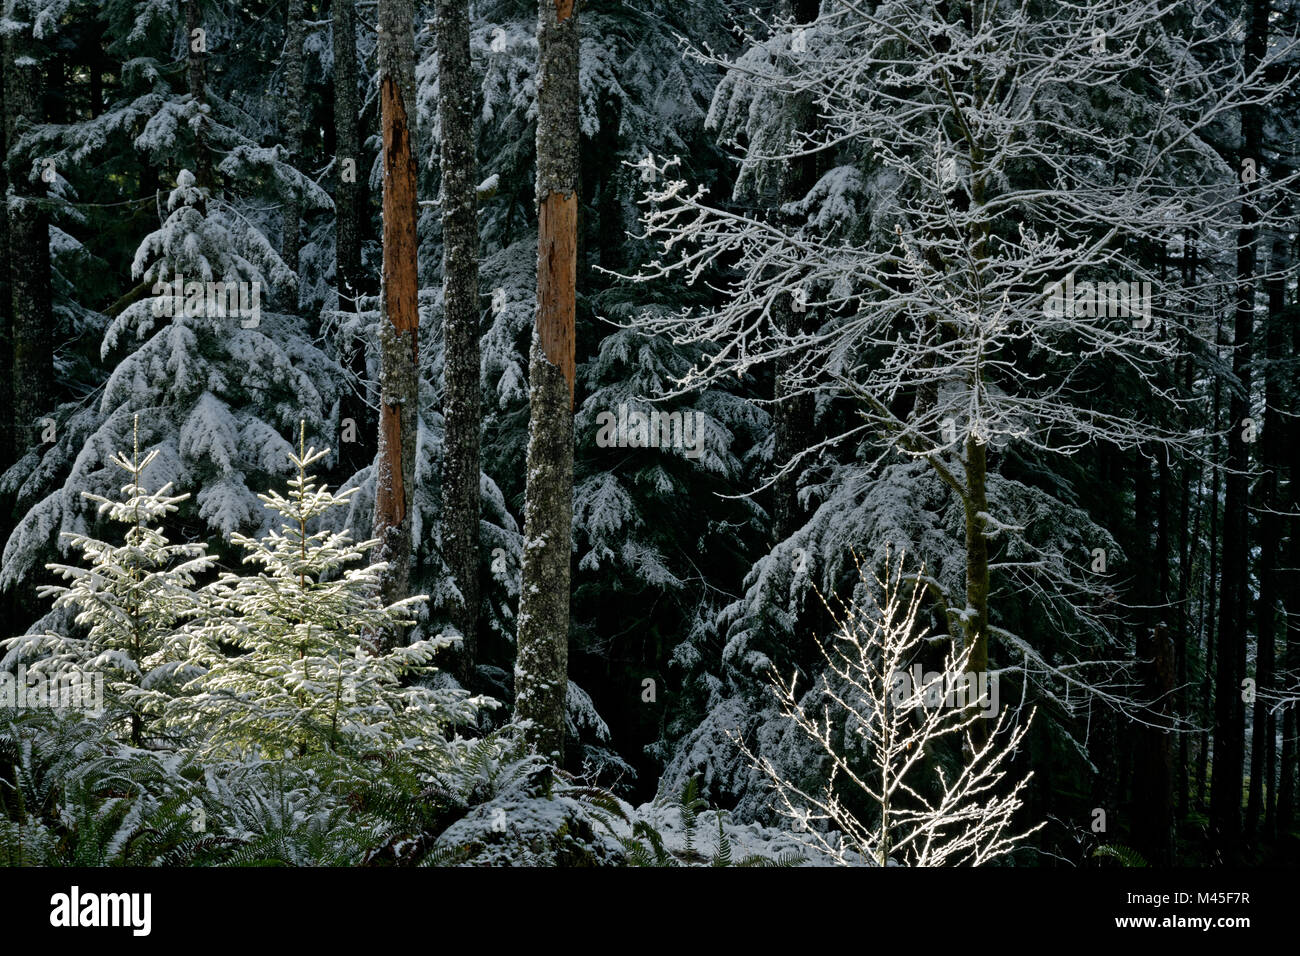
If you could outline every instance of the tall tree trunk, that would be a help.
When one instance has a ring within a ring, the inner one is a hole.
[[[991,574],[989,552],[987,480],[987,449],[983,435],[976,434],[974,422],[970,422],[965,443],[963,500],[966,562],[966,605],[962,618],[964,644],[971,650],[966,669],[975,682],[988,671],[990,659],[989,640]],[[969,155],[972,170],[970,202],[973,223],[968,227],[973,258],[981,266],[989,255],[992,227],[985,209],[987,190],[987,172],[983,169],[985,151],[982,145],[971,147]],[[988,720],[975,720],[968,735],[974,748],[982,747],[988,740]],[[965,384],[975,395],[984,387],[982,362],[977,364],[971,377]],[[973,8],[962,12],[969,29],[975,29]],[[973,75],[970,86],[977,90],[981,84]]]
[[[1276,720],[1273,705],[1278,590],[1278,553],[1282,545],[1281,524],[1285,508],[1279,494],[1279,472],[1282,466],[1281,454],[1286,442],[1286,392],[1283,381],[1286,356],[1285,299],[1286,236],[1274,235],[1272,243],[1272,262],[1266,282],[1268,305],[1265,352],[1265,415],[1260,453],[1262,472],[1258,487],[1260,518],[1259,594],[1256,609],[1257,644],[1256,689],[1250,784],[1246,820],[1248,836],[1253,836],[1262,810],[1265,816],[1263,836],[1267,839],[1273,835],[1276,806]]]
[[[1294,503],[1300,491],[1300,421],[1293,414],[1287,422],[1282,460],[1287,463],[1288,486],[1293,504],[1287,520],[1288,544],[1278,585],[1282,598],[1285,639],[1283,663],[1286,687],[1293,690],[1300,686],[1300,519],[1294,514]],[[1282,713],[1282,733],[1283,741],[1278,798],[1277,831],[1284,834],[1290,832],[1300,807],[1297,801],[1300,782],[1300,701],[1288,703]],[[1300,371],[1294,364],[1300,355],[1300,289],[1291,307],[1289,358],[1291,363],[1287,386],[1287,408],[1293,412],[1300,403]]]
[[[201,16],[201,0],[186,0],[186,40],[187,44],[186,75],[188,92],[196,107],[199,116],[194,125],[195,147],[195,176],[197,185],[206,188],[213,187],[213,174],[208,147],[207,121],[204,117],[206,108],[206,42],[201,47],[196,41],[196,31],[203,30]]]
[[[304,49],[307,9],[306,0],[288,0],[286,7],[285,46],[282,61],[285,73],[285,86],[287,97],[282,113],[285,119],[285,146],[288,152],[290,165],[300,171],[308,106],[306,102]],[[302,201],[299,191],[295,186],[286,197],[282,217],[281,257],[289,268],[296,274],[299,269],[300,229]],[[297,292],[289,300],[293,308],[297,306]]]
[[[9,254],[9,224],[8,201],[0,204],[0,305],[0,400],[7,401],[13,408],[13,319],[11,309],[11,280],[13,261]],[[0,66],[0,196],[8,196],[8,150],[12,142],[9,134],[7,78],[10,53],[7,43],[0,43],[0,54],[4,62]],[[12,415],[0,415],[0,469],[6,469],[16,460],[14,424]],[[7,540],[12,527],[8,520],[8,514],[4,514],[3,531]]]
[[[1216,693],[1214,760],[1211,793],[1211,829],[1224,862],[1237,863],[1240,858],[1242,773],[1244,754],[1244,705],[1241,682],[1245,678],[1248,558],[1250,549],[1248,521],[1249,495],[1247,470],[1250,466],[1249,450],[1243,436],[1245,419],[1250,415],[1251,343],[1255,297],[1256,246],[1259,216],[1256,204],[1256,184],[1242,183],[1242,225],[1237,238],[1237,284],[1233,362],[1234,385],[1230,397],[1227,473],[1225,483],[1223,570]],[[1247,76],[1254,72],[1264,54],[1269,4],[1266,0],[1251,0],[1249,29],[1245,44],[1244,66]],[[1243,160],[1261,161],[1262,111],[1254,105],[1242,108]]]
[[[1179,451],[1179,568],[1175,639],[1177,695],[1176,707],[1179,717],[1191,725],[1189,646],[1191,642],[1191,616],[1189,611],[1193,585],[1192,575],[1194,550],[1199,540],[1202,509],[1198,507],[1192,515],[1192,496],[1193,474],[1199,481],[1200,469],[1193,457]],[[1190,758],[1190,733],[1181,731],[1178,735],[1178,795],[1177,818],[1180,824],[1186,821],[1189,810],[1192,782]],[[1191,409],[1195,385],[1195,364],[1192,354],[1190,334],[1183,333],[1181,397]],[[1184,289],[1194,289],[1198,268],[1198,235],[1190,229],[1184,236],[1183,273]],[[1188,434],[1195,425],[1189,412],[1182,411],[1179,420]],[[1188,310],[1196,306],[1189,297]]]
[[[418,416],[418,304],[416,167],[413,148],[415,114],[413,0],[380,0],[378,53],[383,164],[383,255],[380,332],[381,370],[374,536],[380,539],[378,557],[388,564],[380,588],[386,600],[394,601],[408,596],[412,545],[411,509]],[[384,640],[390,643],[398,636],[385,635]]]
[[[1169,726],[1173,683],[1172,650],[1164,622],[1150,612],[1153,604],[1164,610],[1168,585],[1168,549],[1167,522],[1164,516],[1168,482],[1162,477],[1157,487],[1156,514],[1156,547],[1153,555],[1148,521],[1153,509],[1150,466],[1140,449],[1134,456],[1134,541],[1131,550],[1136,567],[1157,567],[1155,588],[1146,575],[1137,576],[1136,654],[1151,725],[1139,724],[1136,729],[1134,772],[1134,833],[1144,854],[1155,865],[1173,864],[1172,753],[1169,733],[1159,728]]]
[[[1202,470],[1199,462],[1189,456],[1184,462],[1182,572],[1180,576],[1180,601],[1184,610],[1181,616],[1183,636],[1179,651],[1178,679],[1180,712],[1190,727],[1198,725],[1191,691],[1192,681],[1191,649],[1194,640],[1198,647],[1205,621],[1204,614],[1205,591],[1196,555],[1201,537],[1204,510],[1199,497]],[[1180,779],[1182,783],[1179,806],[1179,821],[1185,821],[1191,806],[1196,779],[1191,759],[1192,734],[1188,731],[1180,734]],[[1190,608],[1194,599],[1197,609],[1194,624]],[[1192,369],[1193,363],[1189,354],[1188,369]],[[1186,394],[1193,393],[1190,381]]]
[[[334,123],[337,178],[335,183],[336,279],[339,313],[355,313],[363,279],[361,257],[361,224],[364,205],[366,177],[359,132],[358,60],[357,56],[355,0],[332,0],[334,71]],[[339,460],[342,473],[348,476],[373,460],[376,446],[371,437],[374,433],[375,422],[363,391],[367,373],[365,341],[341,323],[334,345],[341,364],[351,372],[354,383],[341,397],[339,419],[354,426],[353,441],[341,442]]]
[[[780,468],[810,445],[813,425],[813,401],[811,395],[791,393],[787,370],[792,360],[783,358],[777,363],[774,381],[774,400],[772,423],[774,444],[773,465]],[[778,478],[773,487],[773,529],[775,542],[785,541],[802,525],[804,516],[797,497],[798,470],[794,469]],[[785,161],[782,168],[779,201],[782,205],[802,200],[817,182],[817,156],[809,155]],[[797,301],[793,291],[782,294],[774,305],[775,319],[789,335],[796,335],[808,325],[805,302]],[[794,129],[798,132],[811,132],[815,128],[816,114],[810,97],[796,94],[788,108],[795,113]],[[819,0],[782,0],[782,13],[800,24],[811,24],[819,14]]]
[[[7,32],[4,42],[6,140],[11,151],[8,164],[9,192],[7,207],[10,245],[10,300],[12,312],[12,410],[15,450],[20,455],[39,439],[39,419],[50,410],[53,400],[53,320],[48,217],[42,202],[46,190],[39,178],[33,183],[30,157],[22,158],[12,152],[25,126],[42,122],[40,108],[41,76],[34,54],[30,23],[18,31]],[[20,17],[8,3],[8,20]]]
[[[442,479],[443,509],[443,554],[461,599],[452,609],[453,622],[464,638],[459,660],[462,683],[472,681],[477,660],[480,487],[480,438],[481,416],[478,276],[477,168],[474,129],[474,92],[470,56],[468,6],[461,0],[438,0],[436,25],[439,63],[439,112],[441,131],[441,203],[443,238],[445,381],[443,406],[445,433]]]
[[[355,0],[332,0],[334,75],[334,105],[335,157],[338,173],[335,192],[336,220],[336,277],[340,311],[354,311],[361,277],[361,246],[360,231],[361,203],[366,175],[361,150],[359,128],[358,60],[357,56]]]
[[[1210,516],[1208,541],[1209,549],[1209,566],[1206,587],[1208,594],[1208,612],[1203,617],[1205,636],[1205,652],[1201,694],[1201,718],[1203,727],[1208,727],[1211,720],[1212,693],[1213,683],[1212,677],[1216,672],[1216,658],[1219,584],[1218,565],[1220,538],[1219,534],[1220,458],[1220,441],[1222,393],[1222,378],[1217,373],[1214,377],[1211,431],[1213,435],[1211,450],[1211,487],[1209,499]],[[1210,745],[1210,733],[1206,730],[1201,733],[1197,775],[1197,804],[1202,809],[1206,808],[1206,786]],[[1220,360],[1219,347],[1222,336],[1221,321],[1216,307],[1215,364]]]
[[[1174,705],[1178,717],[1190,726],[1190,708],[1188,695],[1189,677],[1188,651],[1190,622],[1189,606],[1191,581],[1190,576],[1192,545],[1198,529],[1191,513],[1191,472],[1189,459],[1180,455],[1178,474],[1179,489],[1177,526],[1179,530],[1177,599],[1174,617],[1176,697]],[[1191,778],[1189,756],[1189,732],[1179,732],[1178,737],[1177,775],[1177,819],[1180,824],[1185,821],[1188,814]],[[1188,356],[1184,359],[1186,376],[1181,394],[1186,401],[1192,393],[1192,359]]]
[[[99,48],[103,41],[103,28],[97,28],[97,35],[95,41],[95,48],[91,50],[88,58],[89,70],[88,108],[92,119],[101,116],[105,109],[103,78],[103,73],[106,64],[102,62]]]
[[[978,680],[979,675],[987,673],[989,666],[989,604],[990,582],[989,545],[985,516],[988,512],[987,489],[987,449],[984,443],[972,436],[967,439],[965,460],[966,494],[964,505],[966,556],[966,615],[962,617],[966,645],[972,648],[966,670]],[[987,721],[977,719],[969,730],[973,744],[977,747],[987,741]]]
[[[563,760],[568,647],[572,519],[573,429],[577,241],[579,46],[577,0],[539,0],[539,35],[537,151],[537,196],[539,223],[538,306],[530,360],[530,417],[525,510],[525,539],[515,675],[516,713],[533,722],[530,737],[541,753]]]

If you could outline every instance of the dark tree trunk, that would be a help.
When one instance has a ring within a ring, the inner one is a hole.
[[[0,256],[4,265],[0,268],[0,400],[9,402],[11,409],[14,398],[13,381],[13,324],[11,310],[11,276],[14,262],[9,255],[9,225],[8,202],[0,203]],[[11,56],[7,43],[1,43],[0,50],[4,62],[0,66],[0,196],[7,196],[9,179],[7,156],[11,144],[7,84],[8,65]],[[13,415],[0,415],[0,470],[7,469],[16,459]],[[4,530],[6,541],[12,528],[6,519]]]
[[[1191,513],[1191,488],[1192,474],[1189,460],[1183,457],[1179,467],[1179,497],[1177,525],[1179,532],[1178,589],[1174,622],[1176,692],[1175,709],[1179,717],[1190,726],[1188,645],[1190,625],[1189,606],[1192,582],[1190,576],[1193,542],[1199,529],[1199,510],[1195,522]],[[1181,825],[1188,815],[1191,778],[1189,754],[1189,732],[1178,733],[1177,782],[1177,819]],[[1182,394],[1186,400],[1192,393],[1192,362],[1190,356],[1185,359],[1186,376]]]
[[[99,61],[98,51],[92,51],[90,56],[89,77],[88,106],[91,118],[96,118],[103,114],[105,108],[103,78],[103,64]],[[102,43],[102,32],[99,39]]]
[[[30,24],[5,36],[5,74],[6,140],[11,151],[8,164],[9,193],[7,205],[10,265],[10,303],[12,311],[12,411],[15,452],[20,455],[40,440],[40,418],[50,411],[53,401],[53,321],[48,217],[43,205],[45,187],[39,176],[33,182],[31,158],[13,152],[24,129],[43,120],[40,109],[41,75],[33,55]]]
[[[964,501],[966,557],[966,594],[969,616],[963,620],[965,643],[972,650],[965,669],[977,679],[989,669],[989,605],[990,581],[989,545],[985,515],[989,512],[986,484],[987,478],[987,447],[972,435],[966,442],[965,468],[966,496]],[[969,730],[973,746],[980,747],[987,741],[988,729],[986,720],[976,720]]]
[[[1194,582],[1192,576],[1194,553],[1199,541],[1202,508],[1196,507],[1194,517],[1192,511],[1193,475],[1199,481],[1200,469],[1193,456],[1179,452],[1179,479],[1180,487],[1178,523],[1179,537],[1178,586],[1175,639],[1177,695],[1176,706],[1178,715],[1191,727],[1189,646],[1191,642],[1191,615],[1189,610]],[[1178,733],[1178,795],[1177,817],[1180,824],[1186,821],[1189,810],[1192,782],[1190,758],[1190,732]],[[1195,363],[1190,345],[1191,335],[1183,333],[1181,396],[1190,410],[1195,384]],[[1198,236],[1190,229],[1184,238],[1183,281],[1185,289],[1194,289],[1198,268]],[[1196,425],[1188,411],[1179,414],[1182,426],[1187,433]],[[1189,308],[1195,305],[1189,299]]]
[[[1136,603],[1140,609],[1135,622],[1136,652],[1146,704],[1145,722],[1136,727],[1133,791],[1134,835],[1146,857],[1155,865],[1173,864],[1172,755],[1170,734],[1164,728],[1170,725],[1173,684],[1173,651],[1162,616],[1168,583],[1167,522],[1163,516],[1167,482],[1160,480],[1156,502],[1156,548],[1152,553],[1149,521],[1153,510],[1150,465],[1140,450],[1134,457],[1134,539],[1131,549],[1137,567],[1158,568],[1154,589],[1146,575],[1137,575]],[[1151,605],[1158,606],[1161,617],[1151,614]]]
[[[1263,837],[1272,838],[1276,808],[1276,716],[1273,709],[1278,597],[1278,558],[1282,543],[1282,517],[1286,509],[1278,490],[1286,428],[1284,415],[1295,410],[1287,404],[1284,384],[1287,337],[1285,325],[1285,293],[1286,239],[1280,235],[1273,237],[1271,271],[1266,283],[1268,306],[1265,352],[1265,414],[1260,452],[1262,474],[1258,483],[1260,518],[1259,596],[1255,614],[1257,631],[1256,695],[1253,718],[1254,730],[1251,757],[1251,773],[1246,822],[1247,835],[1253,837],[1262,811],[1265,817]]]
[[[1300,686],[1300,519],[1295,516],[1296,497],[1300,490],[1300,420],[1293,415],[1287,420],[1282,460],[1286,462],[1291,514],[1287,517],[1288,543],[1282,572],[1277,579],[1282,598],[1285,639],[1283,660],[1284,686],[1293,691]],[[1292,701],[1282,711],[1282,751],[1278,800],[1277,829],[1282,835],[1290,832],[1300,807],[1297,802],[1300,784],[1300,701]],[[1300,290],[1291,306],[1289,348],[1290,374],[1287,380],[1287,407],[1292,413],[1300,404],[1300,371],[1294,363],[1300,355]]]
[[[415,112],[413,0],[380,0],[378,49],[383,168],[383,257],[380,334],[381,370],[374,536],[380,539],[378,558],[388,564],[380,587],[386,600],[393,601],[408,597],[412,546],[411,510],[418,413],[418,304],[416,167],[413,148]],[[398,635],[385,635],[386,642],[396,641]]]
[[[452,618],[464,641],[459,660],[462,683],[472,681],[477,660],[477,622],[479,598],[480,426],[481,416],[478,275],[477,169],[474,127],[474,92],[470,58],[468,7],[462,0],[438,0],[437,33],[440,96],[438,105],[441,129],[441,204],[443,235],[445,382],[443,406],[445,433],[442,479],[443,513],[443,555],[462,599],[452,609]]]
[[[532,721],[530,738],[541,753],[563,760],[567,672],[571,558],[578,168],[578,94],[579,35],[575,0],[539,0],[538,122],[537,127],[537,198],[539,219],[538,306],[530,360],[530,419],[525,510],[525,541],[515,675],[516,713]]]
[[[194,126],[195,146],[195,177],[198,186],[208,188],[213,187],[213,174],[208,147],[207,120],[204,116],[203,110],[206,104],[206,51],[197,49],[194,41],[195,31],[202,29],[201,10],[201,0],[186,0],[186,38],[187,46],[186,75],[188,91],[199,113]]]
[[[358,77],[355,0],[333,0],[334,104],[335,157],[337,170],[335,185],[336,273],[338,308],[341,313],[355,313],[363,279],[361,256],[361,226],[367,177],[360,141]],[[339,420],[351,423],[355,430],[350,436],[354,441],[340,442],[340,468],[344,476],[351,475],[375,458],[376,445],[371,436],[375,434],[375,420],[364,394],[367,374],[366,342],[340,324],[335,343],[339,360],[351,373],[352,382],[340,401]]]
[[[811,395],[792,392],[787,379],[789,360],[782,359],[776,365],[772,426],[774,443],[773,466],[780,469],[810,445],[813,428],[813,399]],[[775,542],[785,541],[803,524],[804,514],[797,497],[798,468],[779,476],[773,487],[773,529]],[[782,170],[779,201],[782,205],[803,199],[817,182],[817,156],[809,155],[786,161]],[[786,292],[776,302],[774,320],[782,326],[788,335],[796,335],[809,325],[806,303],[797,300],[792,292]],[[813,22],[818,16],[819,0],[782,0],[783,13],[802,25]],[[811,132],[815,128],[816,114],[814,106],[807,96],[797,96],[789,106],[796,116],[794,127],[797,132]]]
[[[301,170],[305,128],[308,108],[306,103],[304,49],[307,8],[305,0],[288,0],[286,7],[285,45],[282,62],[284,68],[287,99],[283,112],[285,119],[285,147],[289,155],[289,163],[296,169]],[[299,270],[300,228],[302,205],[299,190],[293,187],[285,198],[282,220],[281,257],[289,268],[296,274]],[[296,292],[288,298],[292,308],[298,307]]]
[[[1244,705],[1241,686],[1246,673],[1249,533],[1248,521],[1250,453],[1242,432],[1250,414],[1251,344],[1255,298],[1256,244],[1258,237],[1255,185],[1242,183],[1242,225],[1237,238],[1237,277],[1233,361],[1233,383],[1229,403],[1228,455],[1226,468],[1219,645],[1216,691],[1214,758],[1211,792],[1211,827],[1215,844],[1225,863],[1239,863],[1241,851],[1241,795],[1244,752]],[[1252,0],[1244,67],[1249,76],[1263,57],[1267,32],[1268,0]],[[1261,160],[1262,114],[1258,107],[1249,106],[1242,109],[1243,146],[1242,159]]]
[[[1208,612],[1202,617],[1205,633],[1205,656],[1201,692],[1201,712],[1202,726],[1208,728],[1211,722],[1213,677],[1216,672],[1219,580],[1219,540],[1220,451],[1219,433],[1221,426],[1222,378],[1216,374],[1214,378],[1211,429],[1213,436],[1211,450],[1211,487],[1209,499],[1210,516],[1208,541],[1209,549],[1209,566],[1206,587],[1208,594]],[[1208,730],[1201,733],[1197,775],[1197,805],[1205,810],[1210,736]],[[1222,333],[1220,320],[1216,309],[1215,358],[1217,364]]]

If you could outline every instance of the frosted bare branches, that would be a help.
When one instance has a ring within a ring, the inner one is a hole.
[[[1246,77],[1209,51],[1230,39],[1230,26],[1209,24],[1201,5],[1119,0],[1090,4],[1055,3],[1047,16],[1004,5],[976,6],[973,24],[943,21],[933,8],[902,4],[869,5],[837,0],[809,28],[778,21],[735,62],[696,52],[727,70],[709,119],[727,139],[748,144],[743,170],[811,153],[836,160],[810,195],[819,207],[856,204],[859,217],[801,208],[809,222],[799,228],[714,200],[674,175],[676,160],[661,162],[644,201],[643,227],[663,254],[638,280],[677,274],[696,282],[721,263],[729,268],[717,308],[645,316],[643,329],[715,349],[677,383],[677,395],[763,362],[785,361],[788,394],[826,391],[859,399],[862,414],[884,440],[910,454],[930,455],[959,446],[969,435],[1068,454],[1096,440],[1128,447],[1151,442],[1184,443],[1186,436],[1156,423],[1105,411],[1090,372],[1099,364],[1136,376],[1159,404],[1179,401],[1158,376],[1181,348],[1171,329],[1197,331],[1194,304],[1205,305],[1208,288],[1173,290],[1152,265],[1151,248],[1191,232],[1212,233],[1235,228],[1240,197],[1237,178],[1205,140],[1209,131],[1247,102],[1266,101],[1285,85],[1262,78],[1294,53],[1294,43],[1278,43],[1265,66]],[[1149,283],[1155,298],[1141,313],[1046,308],[1045,288],[1068,279]],[[781,105],[800,95],[817,103],[817,129],[771,143]],[[791,293],[820,320],[809,330],[774,321],[778,300]],[[1286,182],[1272,182],[1262,195],[1265,207],[1281,202]],[[900,415],[898,401],[919,392],[930,399]]]
[[[929,635],[917,625],[922,590],[906,583],[901,554],[893,569],[886,560],[882,574],[869,575],[858,566],[865,602],[841,602],[839,612],[832,611],[839,629],[832,640],[819,646],[828,670],[810,694],[797,693],[794,680],[773,684],[781,710],[812,742],[826,760],[825,784],[814,789],[791,782],[765,757],[756,757],[742,739],[740,751],[772,781],[780,810],[813,843],[843,865],[865,860],[884,866],[891,861],[915,866],[980,865],[1007,853],[1042,824],[1018,833],[1013,825],[1029,776],[1011,782],[1009,764],[1029,725],[1014,726],[1003,709],[996,717],[993,731],[981,742],[971,731],[976,722],[991,718],[987,683],[979,701],[952,689],[973,686],[966,681],[971,652],[947,655],[939,672],[926,673],[924,682],[906,679]],[[952,707],[937,699],[946,691],[962,705]],[[952,752],[961,749],[957,766],[951,767]]]
[[[1268,156],[1225,160],[1223,146],[1243,105],[1269,103],[1294,83],[1295,37],[1277,39],[1258,69],[1242,70],[1239,30],[1205,1],[1106,0],[1090,3],[928,5],[827,0],[813,23],[763,21],[738,59],[691,51],[725,72],[708,119],[724,141],[744,150],[736,192],[723,201],[681,179],[674,159],[655,165],[641,224],[661,254],[633,280],[650,282],[671,276],[715,284],[714,305],[640,316],[639,330],[706,348],[698,362],[669,386],[664,397],[678,396],[764,364],[780,368],[782,401],[806,394],[844,403],[853,414],[822,414],[828,433],[773,466],[769,483],[823,460],[834,445],[878,470],[897,456],[925,462],[961,505],[967,552],[966,586],[931,587],[959,640],[981,642],[992,635],[1040,692],[1071,712],[1070,687],[1144,720],[1129,691],[1122,651],[1111,655],[1105,623],[1120,608],[1110,582],[1080,565],[1081,542],[1033,544],[1023,528],[1036,491],[999,475],[999,452],[1012,445],[1022,457],[1070,456],[1097,444],[1147,453],[1160,446],[1204,459],[1204,432],[1171,369],[1213,333],[1214,316],[1231,299],[1235,273],[1229,260],[1205,261],[1196,278],[1168,265],[1237,231],[1247,191],[1265,223],[1280,221],[1294,177],[1268,166]],[[1035,653],[1035,643],[989,624],[990,577],[1029,596],[1065,637],[1065,662]],[[820,179],[804,199],[775,208],[745,201],[766,182],[761,169],[815,155]],[[1069,643],[1086,633],[1089,658],[1115,657],[1114,668],[1088,680]],[[796,102],[813,104],[817,122],[802,127],[781,118]],[[790,300],[805,320],[783,321]],[[1118,383],[1137,400],[1115,401]]]

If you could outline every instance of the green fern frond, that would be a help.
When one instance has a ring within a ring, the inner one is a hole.
[[[770,857],[759,854],[749,854],[734,865],[742,867],[793,867],[798,866],[805,862],[807,858],[796,851],[790,850],[780,854],[775,858]]]
[[[1129,847],[1118,844],[1104,844],[1097,847],[1092,851],[1091,856],[1112,859],[1118,862],[1122,867],[1147,867],[1148,863],[1138,852]]]
[[[732,865],[732,851],[730,842],[725,833],[723,825],[723,812],[718,812],[716,816],[718,827],[718,847],[713,859],[712,865],[724,867]]]

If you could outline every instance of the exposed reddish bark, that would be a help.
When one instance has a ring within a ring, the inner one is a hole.
[[[575,194],[550,193],[541,204],[539,212],[538,333],[541,347],[548,361],[562,372],[569,386],[572,407],[575,379],[575,336],[577,245],[577,198]]]

